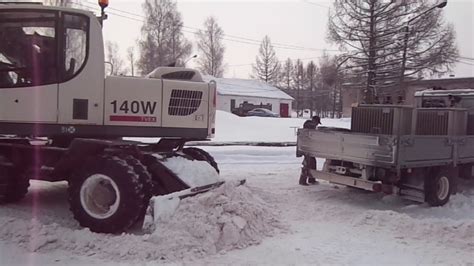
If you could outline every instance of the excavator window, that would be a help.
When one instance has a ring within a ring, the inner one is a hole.
[[[56,28],[57,14],[53,12],[13,12],[5,11],[0,14],[0,57],[0,88],[22,87],[35,86],[56,83],[58,78],[57,71],[57,32]]]
[[[78,74],[86,63],[87,58],[89,30],[89,18],[83,15],[64,12],[38,11],[0,11],[0,88],[28,87],[59,83],[68,81]],[[63,34],[58,34],[60,28]]]
[[[88,44],[88,35],[89,21],[87,17],[79,15],[69,14],[65,13],[63,17],[63,22],[65,34],[64,35],[64,60],[62,70],[63,71],[61,79],[62,82],[72,79],[75,75],[79,73],[86,61]]]

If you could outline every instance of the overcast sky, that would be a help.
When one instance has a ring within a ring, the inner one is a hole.
[[[240,0],[178,0],[178,9],[182,15],[187,38],[194,40],[194,34],[190,32],[202,27],[204,20],[211,15],[217,18],[219,24],[223,29],[229,40],[224,41],[226,47],[225,62],[228,66],[225,73],[225,77],[248,78],[251,68],[257,54],[259,45],[256,41],[260,42],[265,35],[269,36],[274,44],[280,47],[275,49],[279,60],[302,58],[307,62],[312,59],[317,61],[325,49],[330,54],[337,54],[326,40],[328,13],[333,1],[319,0],[294,0],[278,1],[262,0],[258,1]],[[136,41],[140,36],[140,32],[143,0],[110,0],[109,19],[104,25],[105,40],[117,41],[124,55],[128,46],[136,46]],[[446,20],[454,25],[457,35],[457,43],[461,56],[465,57],[474,58],[474,0],[449,0],[449,4],[443,10]],[[457,64],[455,71],[456,77],[474,77],[474,61],[464,60],[464,64]],[[93,7],[97,1],[92,0],[82,2]],[[193,65],[191,60],[188,66]],[[231,36],[239,37],[237,40]],[[433,0],[433,4],[438,2]]]

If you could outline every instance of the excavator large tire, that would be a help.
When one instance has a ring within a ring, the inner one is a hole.
[[[144,215],[146,208],[146,199],[149,194],[143,181],[143,173],[136,173],[137,166],[134,166],[132,160],[122,159],[116,156],[104,155],[98,155],[88,158],[80,169],[75,172],[69,181],[69,198],[70,208],[73,213],[75,219],[84,227],[88,227],[91,231],[101,233],[117,233],[125,231]]]
[[[4,157],[0,155],[0,204],[12,203],[17,202],[23,199],[27,193],[30,184],[28,178],[22,170],[13,166],[5,166],[8,164],[8,160]]]
[[[220,173],[220,171],[218,167],[218,165],[212,155],[211,155],[207,152],[199,148],[191,147],[187,147],[189,148],[183,148],[183,153],[191,157],[196,160],[209,162],[208,163],[217,171],[215,172]]]
[[[152,178],[150,174],[142,163],[141,161],[130,155],[126,155],[124,156],[120,156],[120,158],[126,160],[127,164],[133,167],[134,171],[139,177],[140,181],[143,185],[144,197],[143,211],[142,215],[138,217],[138,220],[141,220],[144,216],[148,207],[151,198],[154,194],[155,187],[158,184],[153,183]]]

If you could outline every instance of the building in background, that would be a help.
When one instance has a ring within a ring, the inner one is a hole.
[[[292,109],[292,104],[293,98],[279,89],[264,82],[256,80],[244,79],[216,78],[205,76],[204,79],[208,81],[211,80],[215,80],[217,84],[217,109],[239,115],[244,115],[248,111],[255,108],[265,108],[280,115],[280,117],[291,117]]]
[[[379,94],[379,103],[383,103],[411,105],[415,104],[414,98],[415,92],[434,88],[441,89],[474,89],[474,77],[469,77],[465,78],[456,78],[436,79],[432,79],[409,81],[406,82],[406,88],[402,96],[397,88],[384,90],[384,92]],[[358,90],[348,87],[343,90],[342,100],[343,104],[343,117],[350,117],[352,105],[358,102]]]

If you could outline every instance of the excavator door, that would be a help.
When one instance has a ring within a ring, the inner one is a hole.
[[[0,122],[27,123],[35,122],[42,123],[57,123],[58,84],[59,78],[58,53],[58,33],[57,26],[58,12],[5,9],[0,6]]]

